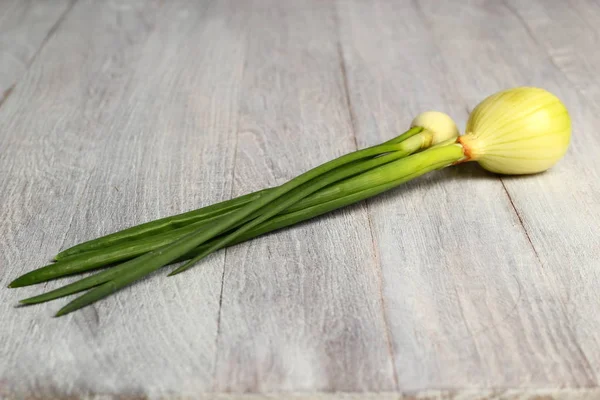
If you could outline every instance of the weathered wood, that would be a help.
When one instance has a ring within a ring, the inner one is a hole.
[[[72,0],[59,0],[50,2],[42,0],[2,0],[0,4],[0,105],[11,92],[18,79],[22,76],[39,50],[60,24],[61,20],[68,12],[73,2]]]
[[[494,389],[433,390],[426,390],[415,392],[376,392],[330,393],[274,392],[265,394],[245,393],[223,393],[219,392],[205,393],[193,396],[194,400],[277,400],[281,399],[298,400],[596,400],[600,395],[600,391],[596,388],[585,388],[581,389],[571,388],[564,389]],[[84,396],[84,400],[102,400],[113,399],[122,400],[137,399],[137,397],[99,395]],[[60,399],[56,397],[46,397],[39,400],[49,400]],[[11,397],[2,400],[13,400]],[[38,398],[29,398],[33,400]]]
[[[15,308],[16,300],[65,283],[57,282],[16,290],[0,289],[0,399],[43,398],[142,398],[271,399],[414,399],[598,399],[600,344],[598,310],[600,198],[599,87],[596,75],[599,7],[592,0],[552,1],[461,2],[337,1],[115,1],[48,2],[0,0],[0,89],[18,83],[0,108],[0,285],[45,262],[61,248],[128,226],[280,183],[320,163],[355,149],[381,142],[406,129],[414,115],[431,108],[450,113],[463,128],[470,109],[490,93],[513,85],[538,85],[553,91],[566,102],[574,122],[573,143],[568,155],[552,171],[532,177],[500,179],[471,164],[437,172],[367,202],[218,253],[186,273],[167,280],[161,272],[93,306],[58,320],[50,317],[64,301],[27,308]]]
[[[600,108],[600,85],[593,84],[597,79],[600,56],[597,50],[600,37],[600,27],[597,23],[600,19],[600,4],[594,0],[572,0],[563,2],[559,1],[550,2],[539,0],[523,4],[513,1],[507,1],[506,5],[515,18],[524,26],[519,32],[520,35],[525,34],[527,45],[537,47],[536,54],[546,58],[548,65],[553,65],[562,73],[561,81],[565,81],[565,86],[580,93],[594,105]]]
[[[527,34],[520,50],[528,54],[529,61],[547,65],[542,76],[534,78],[536,83],[552,90],[566,103],[573,121],[573,139],[570,152],[563,164],[556,167],[545,182],[506,179],[506,185],[520,213],[544,268],[556,280],[556,295],[550,300],[563,314],[563,331],[574,352],[578,353],[590,375],[590,381],[597,385],[600,380],[600,321],[591,317],[600,306],[600,297],[595,289],[600,283],[599,265],[600,229],[600,144],[598,129],[600,125],[600,86],[597,82],[597,64],[600,58],[595,50],[600,33],[597,24],[592,24],[593,17],[600,17],[600,5],[584,1],[573,9],[558,2],[544,11],[542,0],[531,3],[531,10],[539,10],[536,16],[530,14],[530,8],[523,8],[510,1],[510,8],[520,25],[520,34]],[[570,53],[550,25],[556,26],[555,21],[561,21],[562,34],[572,38],[577,51]],[[524,79],[532,79],[525,73]]]
[[[216,371],[216,388],[220,391],[253,391],[333,390],[340,391],[393,390],[395,386],[381,303],[379,270],[365,208],[358,206],[233,248],[227,251],[220,323]],[[235,174],[235,195],[279,184],[317,165],[356,149],[340,66],[335,15],[332,2],[297,2],[259,1],[250,15],[249,42],[242,94]]]
[[[237,120],[239,89],[245,50],[244,23],[232,2],[175,1],[171,2],[134,2],[123,5],[111,2],[78,2],[0,111],[1,148],[2,176],[0,234],[4,243],[2,257],[2,286],[20,273],[43,264],[62,247],[136,223],[189,209],[229,197]],[[202,268],[175,279],[157,276],[67,318],[51,319],[61,301],[30,308],[14,308],[17,299],[61,284],[57,282],[19,290],[0,290],[2,323],[0,327],[0,375],[5,395],[50,397],[94,393],[151,395],[172,392],[201,392],[209,389],[212,382],[218,304],[223,263],[223,254],[206,261]]]
[[[372,393],[294,393],[284,392],[264,394],[243,394],[213,393],[201,395],[195,399],[202,400],[270,400],[283,398],[293,400],[556,400],[596,400],[600,395],[600,391],[596,388],[588,389],[518,389],[498,390],[465,389],[456,391],[446,390],[427,390],[415,392],[392,393],[394,392]]]
[[[433,387],[462,387],[481,384],[494,387],[560,384],[590,384],[594,382],[588,363],[568,329],[569,319],[552,301],[556,295],[552,275],[545,272],[520,223],[522,216],[513,206],[514,196],[507,196],[504,186],[512,185],[469,165],[441,172],[419,180],[369,203],[381,255],[385,297],[392,333],[399,388],[409,390]],[[379,2],[373,4],[340,1],[342,32],[350,90],[360,139],[369,143],[378,141],[387,130],[398,129],[420,111],[433,108],[448,112],[464,127],[467,111],[489,94],[518,82],[501,79],[511,66],[490,52],[505,51],[520,39],[500,40],[501,34],[485,32],[481,21],[497,21],[482,4],[442,4],[438,2]],[[550,174],[513,181],[523,185],[522,196],[535,186],[540,194],[530,197],[531,201],[556,195],[557,191],[548,186],[552,179]],[[494,25],[512,33],[514,21],[504,26],[498,21]],[[483,79],[500,81],[481,89]],[[531,218],[536,218],[536,207],[528,206]],[[567,160],[557,170],[569,170]],[[560,218],[547,214],[546,220],[555,221]]]
[[[599,305],[600,298],[583,289],[597,286],[598,246],[600,242],[598,213],[600,204],[589,200],[598,196],[599,141],[594,129],[599,123],[597,115],[558,70],[546,53],[531,37],[531,33],[519,18],[515,17],[513,7],[522,7],[516,3],[508,7],[500,3],[478,2],[458,7],[440,6],[433,1],[420,3],[448,65],[448,72],[457,78],[462,96],[472,108],[483,95],[505,87],[527,84],[542,86],[558,95],[567,105],[574,123],[573,142],[569,153],[556,167],[544,174],[521,178],[502,178],[503,183],[519,217],[520,229],[526,233],[536,254],[539,280],[520,280],[529,306],[517,308],[523,324],[522,343],[529,343],[527,353],[534,357],[534,363],[528,365],[529,374],[520,376],[515,383],[524,384],[528,381],[540,384],[559,383],[573,385],[597,385],[600,354],[598,346],[598,321],[587,316]],[[484,21],[493,21],[493,32],[480,23]]]

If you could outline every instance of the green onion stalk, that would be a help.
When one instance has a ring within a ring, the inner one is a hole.
[[[155,235],[159,233],[170,231],[201,221],[211,221],[246,204],[253,202],[274,188],[270,188],[247,194],[236,198],[184,213],[148,222],[79,244],[62,251],[55,256],[54,260],[59,261],[64,260],[74,255],[99,249],[103,249],[110,246]],[[385,151],[382,146],[397,145],[398,156],[402,157],[455,137],[459,134],[457,126],[449,116],[443,113],[433,111],[429,111],[421,114],[413,120],[409,130],[398,136],[369,150],[375,154]],[[365,154],[356,156],[361,158]],[[295,209],[301,209],[297,205]]]
[[[25,274],[11,283],[11,287],[25,286],[109,265],[135,257],[160,248],[197,231],[224,224],[234,218],[233,228],[261,216],[264,211],[258,210],[242,219],[235,217],[241,212],[257,205],[258,201],[267,202],[274,192],[276,198],[280,196],[275,191],[282,188],[271,188],[182,214],[153,221],[77,245],[56,255],[57,262]],[[294,198],[302,200],[295,203],[289,201],[288,196],[280,198],[277,204],[270,204],[271,210],[278,206],[278,211],[289,213],[324,203],[354,191],[362,190],[358,185],[353,187],[341,182],[344,178],[359,174],[368,170],[414,153],[446,140],[458,138],[458,129],[450,117],[441,113],[428,112],[415,119],[407,132],[380,145],[348,154],[305,173],[282,186],[286,190],[285,186],[303,184],[302,193],[296,193]],[[305,198],[306,193],[313,193]],[[282,201],[288,202],[281,206]],[[306,212],[301,215],[309,216]]]
[[[43,294],[22,300],[22,304],[37,304],[83,291],[89,290],[62,308],[56,315],[61,316],[91,304],[167,265],[186,261],[173,270],[171,276],[185,271],[213,252],[372,197],[432,171],[471,161],[477,162],[484,168],[498,174],[532,174],[547,170],[563,157],[570,143],[571,123],[567,110],[558,98],[544,89],[529,87],[518,87],[499,92],[483,100],[470,114],[464,135],[459,135],[455,123],[445,114],[433,111],[423,113],[414,119],[408,131],[384,143],[350,153],[316,167],[279,186],[252,193],[185,213],[149,222],[83,243],[61,252],[55,258],[56,262],[24,274],[13,281],[8,287],[21,287],[99,268],[106,269],[75,282]]]

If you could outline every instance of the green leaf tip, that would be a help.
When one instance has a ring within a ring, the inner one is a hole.
[[[20,276],[22,277],[17,278],[11,282],[6,286],[9,288],[17,288],[27,286],[31,284],[29,283],[28,283],[26,279],[21,279],[25,276]]]
[[[58,318],[63,316],[71,312],[77,310],[75,309],[71,310],[69,306],[67,305],[59,310],[54,316],[54,318]]]
[[[48,300],[43,300],[39,299],[44,295],[37,295],[39,296],[34,296],[32,297],[19,300],[19,303],[23,305],[32,305],[41,303],[46,301]]]
[[[167,273],[167,277],[171,277],[177,275],[182,272],[184,271],[179,269],[181,268],[178,268],[172,271],[168,274]]]

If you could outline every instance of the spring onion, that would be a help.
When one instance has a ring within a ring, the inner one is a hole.
[[[150,222],[102,237],[76,246],[61,253],[58,262],[39,268],[24,275],[11,282],[10,287],[19,287],[34,284],[127,260],[159,248],[198,230],[207,228],[225,219],[248,203],[247,199],[251,196],[256,200],[275,189],[271,188],[235,199],[190,212]],[[458,136],[458,130],[450,117],[442,113],[429,112],[424,116],[417,117],[407,132],[370,150],[376,156],[382,155],[386,150],[391,152],[381,159],[371,159],[359,160],[325,174],[317,180],[313,180],[312,191],[319,189],[314,184],[324,186],[351,175],[366,171],[370,168],[408,155],[427,147]],[[285,208],[287,212],[302,209],[340,196],[339,186],[334,185],[302,200]],[[256,212],[236,223],[240,225],[260,216],[260,212]],[[352,190],[362,190],[358,186]]]
[[[407,132],[383,144],[354,152],[319,166],[281,185],[197,210],[140,225],[67,249],[56,256],[57,262],[25,274],[11,283],[11,287],[24,286],[99,267],[110,267],[101,272],[44,294],[23,300],[23,304],[35,304],[90,289],[87,293],[69,303],[58,312],[57,316],[69,313],[103,298],[165,265],[188,260],[171,273],[179,273],[188,269],[201,259],[215,251],[374,196],[431,171],[474,160],[487,170],[501,174],[532,174],[549,169],[564,156],[570,143],[571,123],[567,110],[557,97],[542,88],[519,87],[499,92],[483,100],[470,114],[464,135],[458,136],[456,125],[447,115],[436,112],[424,113],[415,118]]]

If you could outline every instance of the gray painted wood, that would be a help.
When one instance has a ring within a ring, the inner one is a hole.
[[[379,267],[374,251],[366,209],[358,206],[229,250],[226,259],[215,377],[217,391],[302,391],[306,390],[343,391],[394,390],[395,384],[381,303]],[[313,167],[356,149],[338,51],[335,9],[332,3],[315,1],[297,3],[273,1],[260,1],[250,17],[248,49],[243,83],[235,174],[234,196],[280,184]]]
[[[525,178],[498,178],[471,164],[435,173],[369,201],[219,253],[184,274],[167,280],[164,270],[99,303],[59,320],[50,317],[64,301],[26,308],[14,308],[18,299],[58,286],[59,282],[16,290],[0,290],[0,398],[147,398],[179,397],[235,399],[287,397],[301,399],[399,398],[466,399],[597,398],[600,361],[598,310],[599,194],[598,86],[596,76],[599,7],[592,1],[473,2],[311,1],[94,1],[40,3],[4,0],[0,11],[0,51],[24,61],[0,69],[0,84],[15,88],[0,107],[0,286],[26,270],[42,265],[61,248],[120,228],[281,183],[318,164],[355,149],[378,143],[404,130],[416,114],[429,108],[449,112],[463,128],[470,110],[487,95],[508,86],[534,84],[550,89],[565,101],[574,121],[573,145],[564,160],[547,173]]]
[[[600,29],[597,22],[600,17],[600,5],[597,1],[589,0],[572,0],[567,2],[557,2],[533,1],[526,6],[520,5],[513,1],[508,1],[507,5],[515,18],[519,20],[529,36],[528,42],[539,48],[538,50],[547,53],[547,58],[561,72],[562,80],[566,80],[568,87],[577,91],[596,106],[600,106],[600,89],[598,85],[592,84],[597,78],[598,63],[600,58],[596,50],[600,36]]]
[[[549,55],[545,37],[535,37],[526,19],[520,18],[515,13],[516,2],[508,6],[483,2],[457,9],[453,20],[449,21],[446,7],[441,8],[432,2],[423,6],[439,39],[451,72],[460,84],[461,94],[472,107],[481,93],[494,91],[501,87],[527,84],[543,86],[557,95],[564,101],[571,114],[574,130],[571,150],[562,162],[546,173],[535,177],[502,179],[538,259],[538,268],[547,290],[532,297],[532,312],[527,317],[527,323],[538,332],[530,337],[538,347],[537,356],[543,363],[539,374],[546,376],[541,381],[560,379],[571,385],[597,385],[600,365],[600,350],[598,346],[598,321],[590,317],[599,304],[599,299],[589,291],[598,284],[598,250],[600,243],[598,212],[600,204],[591,200],[598,197],[599,141],[595,131],[598,124],[598,113],[556,66]],[[471,62],[469,52],[489,61],[488,65],[474,63],[467,74],[461,67]],[[494,21],[494,30],[475,23],[483,20]],[[450,26],[452,31],[452,40],[444,40],[449,37]],[[544,19],[544,14],[539,12],[536,17]],[[566,377],[564,371],[569,371],[570,377]]]
[[[2,158],[2,211],[0,231],[4,239],[1,283],[4,288],[11,278],[43,263],[62,247],[142,221],[212,203],[230,196],[240,82],[245,50],[243,22],[230,2],[216,2],[177,1],[162,5],[158,2],[130,3],[126,8],[116,3],[78,2],[0,110]],[[49,304],[33,308],[13,308],[18,298],[57,286],[58,282],[17,291],[1,290],[2,324],[0,343],[2,393],[18,396],[77,395],[83,393],[143,394],[150,395],[173,392],[199,392],[211,389],[217,315],[223,260],[222,253],[205,263],[200,270],[169,280],[162,276],[138,284],[133,291],[119,293],[108,301],[61,320],[50,317],[60,304]]]
[[[39,50],[60,23],[69,10],[73,2],[69,0],[46,1],[42,0],[2,0],[0,4],[0,103],[9,95],[15,83],[24,73]]]
[[[343,393],[319,393],[281,392],[264,394],[246,393],[205,393],[192,397],[197,400],[275,400],[283,398],[293,400],[533,400],[546,400],[550,399],[573,400],[594,400],[598,398],[600,392],[597,388],[579,389],[574,388],[568,389],[510,389],[506,390],[500,389],[466,389],[457,391],[445,390],[431,390],[416,392]],[[103,395],[82,397],[86,400],[104,400],[110,397]],[[115,398],[124,399],[129,399],[133,397],[124,396]]]
[[[383,269],[385,299],[391,327],[399,386],[409,391],[438,386],[458,388],[484,383],[493,387],[548,384],[557,380],[576,384],[589,382],[588,370],[574,370],[571,366],[585,362],[574,349],[555,349],[551,346],[563,332],[557,326],[539,327],[531,324],[529,316],[538,313],[541,306],[529,299],[552,294],[533,250],[501,181],[473,165],[466,165],[430,175],[369,202]],[[421,111],[432,109],[444,110],[456,117],[461,127],[465,125],[467,106],[460,89],[447,71],[465,67],[466,63],[450,67],[456,60],[446,57],[435,31],[455,28],[452,24],[469,11],[448,6],[439,12],[447,20],[433,22],[429,20],[437,11],[420,9],[430,5],[389,1],[371,5],[361,2],[341,2],[342,38],[359,135],[364,142],[381,141],[380,137]],[[555,371],[546,369],[548,359],[558,359]],[[387,126],[372,122],[387,119]],[[479,93],[478,102],[487,94]],[[451,36],[445,31],[442,40]],[[559,325],[562,319],[550,321]],[[507,364],[511,369],[502,372]]]

